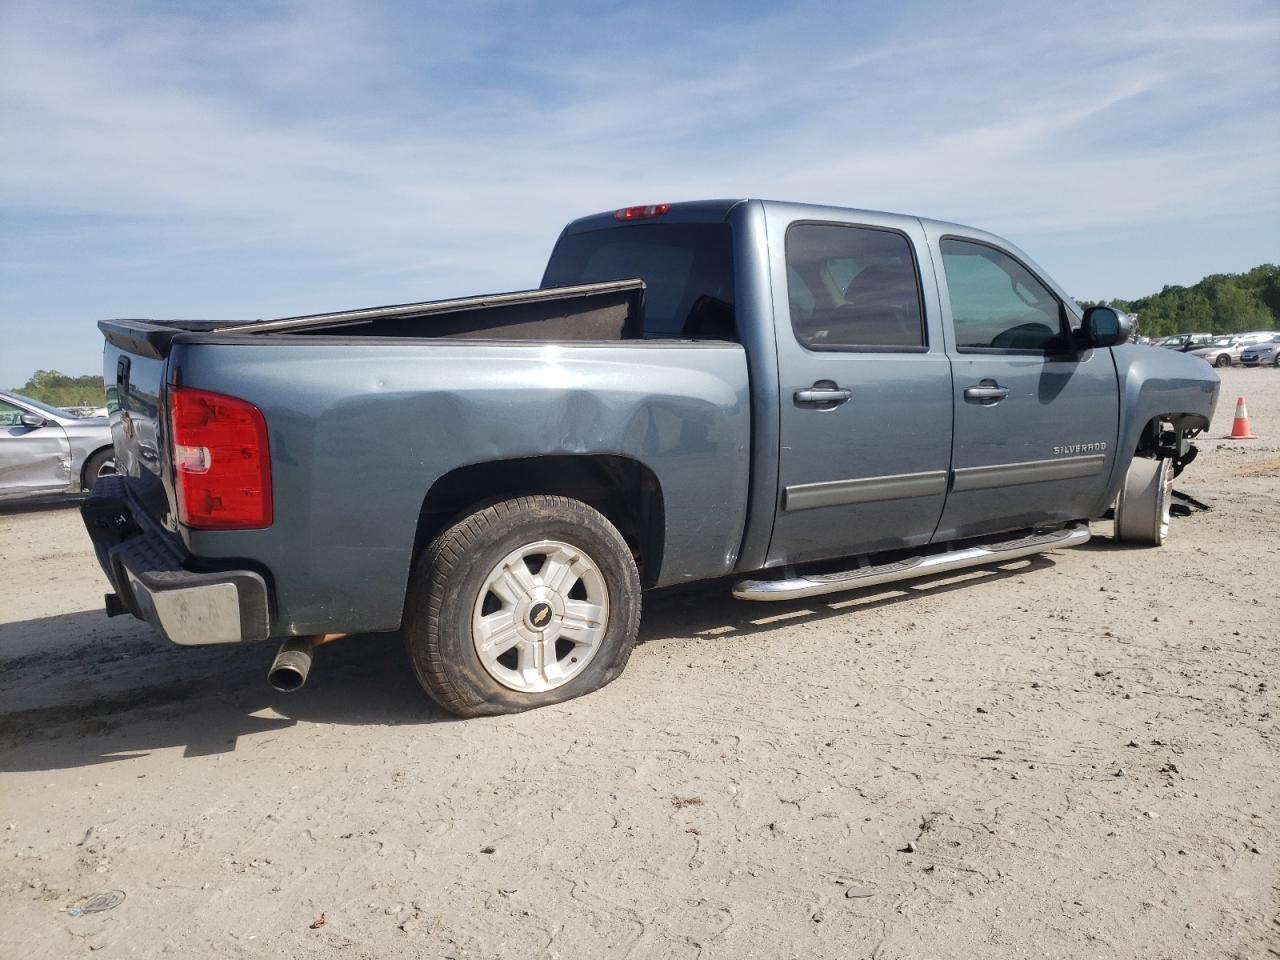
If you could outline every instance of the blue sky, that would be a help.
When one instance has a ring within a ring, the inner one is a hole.
[[[97,319],[116,316],[253,318],[535,286],[560,225],[577,215],[627,204],[706,197],[759,196],[916,213],[979,225],[1015,240],[1078,297],[1131,296],[1280,258],[1280,4],[1265,2],[985,4],[927,3],[704,3],[640,4],[283,2],[275,3],[74,3],[3,0],[0,17],[0,387],[21,383],[37,367],[81,373],[100,369]]]

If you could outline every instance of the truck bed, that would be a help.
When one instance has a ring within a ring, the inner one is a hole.
[[[270,633],[274,636],[395,629],[399,624],[419,519],[424,512],[447,513],[464,504],[469,466],[501,459],[521,470],[536,462],[555,472],[570,458],[594,457],[603,469],[641,470],[661,493],[662,516],[654,521],[662,558],[655,585],[725,575],[734,567],[747,511],[751,416],[746,354],[739,342],[641,338],[644,283],[630,280],[249,323],[104,321],[104,368],[123,492],[191,569],[259,569],[270,588]],[[227,531],[190,529],[176,523],[165,392],[173,384],[238,397],[262,411],[268,430],[275,519],[268,528]]]
[[[303,336],[381,337],[407,339],[453,338],[555,342],[610,342],[642,338],[645,284],[634,279],[350,310],[261,321],[109,320],[98,323],[107,340],[129,353],[158,359],[167,356],[172,343],[272,335]]]

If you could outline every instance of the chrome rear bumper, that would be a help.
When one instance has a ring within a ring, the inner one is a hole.
[[[126,606],[132,606],[136,616],[152,625],[158,632],[173,643],[186,646],[237,643],[268,638],[269,628],[266,613],[266,586],[262,576],[251,571],[230,571],[208,574],[169,575],[159,580],[155,571],[136,571],[126,561],[122,563],[127,590],[117,588]]]
[[[138,519],[127,496],[122,477],[111,477],[100,480],[80,510],[102,567],[116,594],[107,596],[107,615],[127,613],[148,623],[170,642],[186,646],[234,643],[265,639],[269,636],[268,588],[264,577],[256,571],[238,569],[204,572],[188,569],[188,560],[174,540]]]

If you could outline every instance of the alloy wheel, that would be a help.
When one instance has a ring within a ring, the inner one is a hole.
[[[472,619],[473,642],[482,667],[498,682],[513,690],[530,693],[548,691],[569,682],[585,668],[603,643],[609,619],[608,587],[598,566],[583,550],[562,541],[545,540],[521,546],[502,559],[488,574],[477,596]]]

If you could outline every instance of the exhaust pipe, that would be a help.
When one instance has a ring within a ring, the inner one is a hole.
[[[283,643],[273,661],[268,674],[268,681],[271,687],[279,692],[286,693],[297,691],[306,683],[312,665],[314,648],[322,644],[345,637],[345,633],[332,633],[320,635],[293,637]]]
[[[313,658],[313,650],[317,637],[293,637],[283,643],[273,661],[268,674],[268,681],[271,687],[279,692],[287,693],[299,690],[307,681]]]

